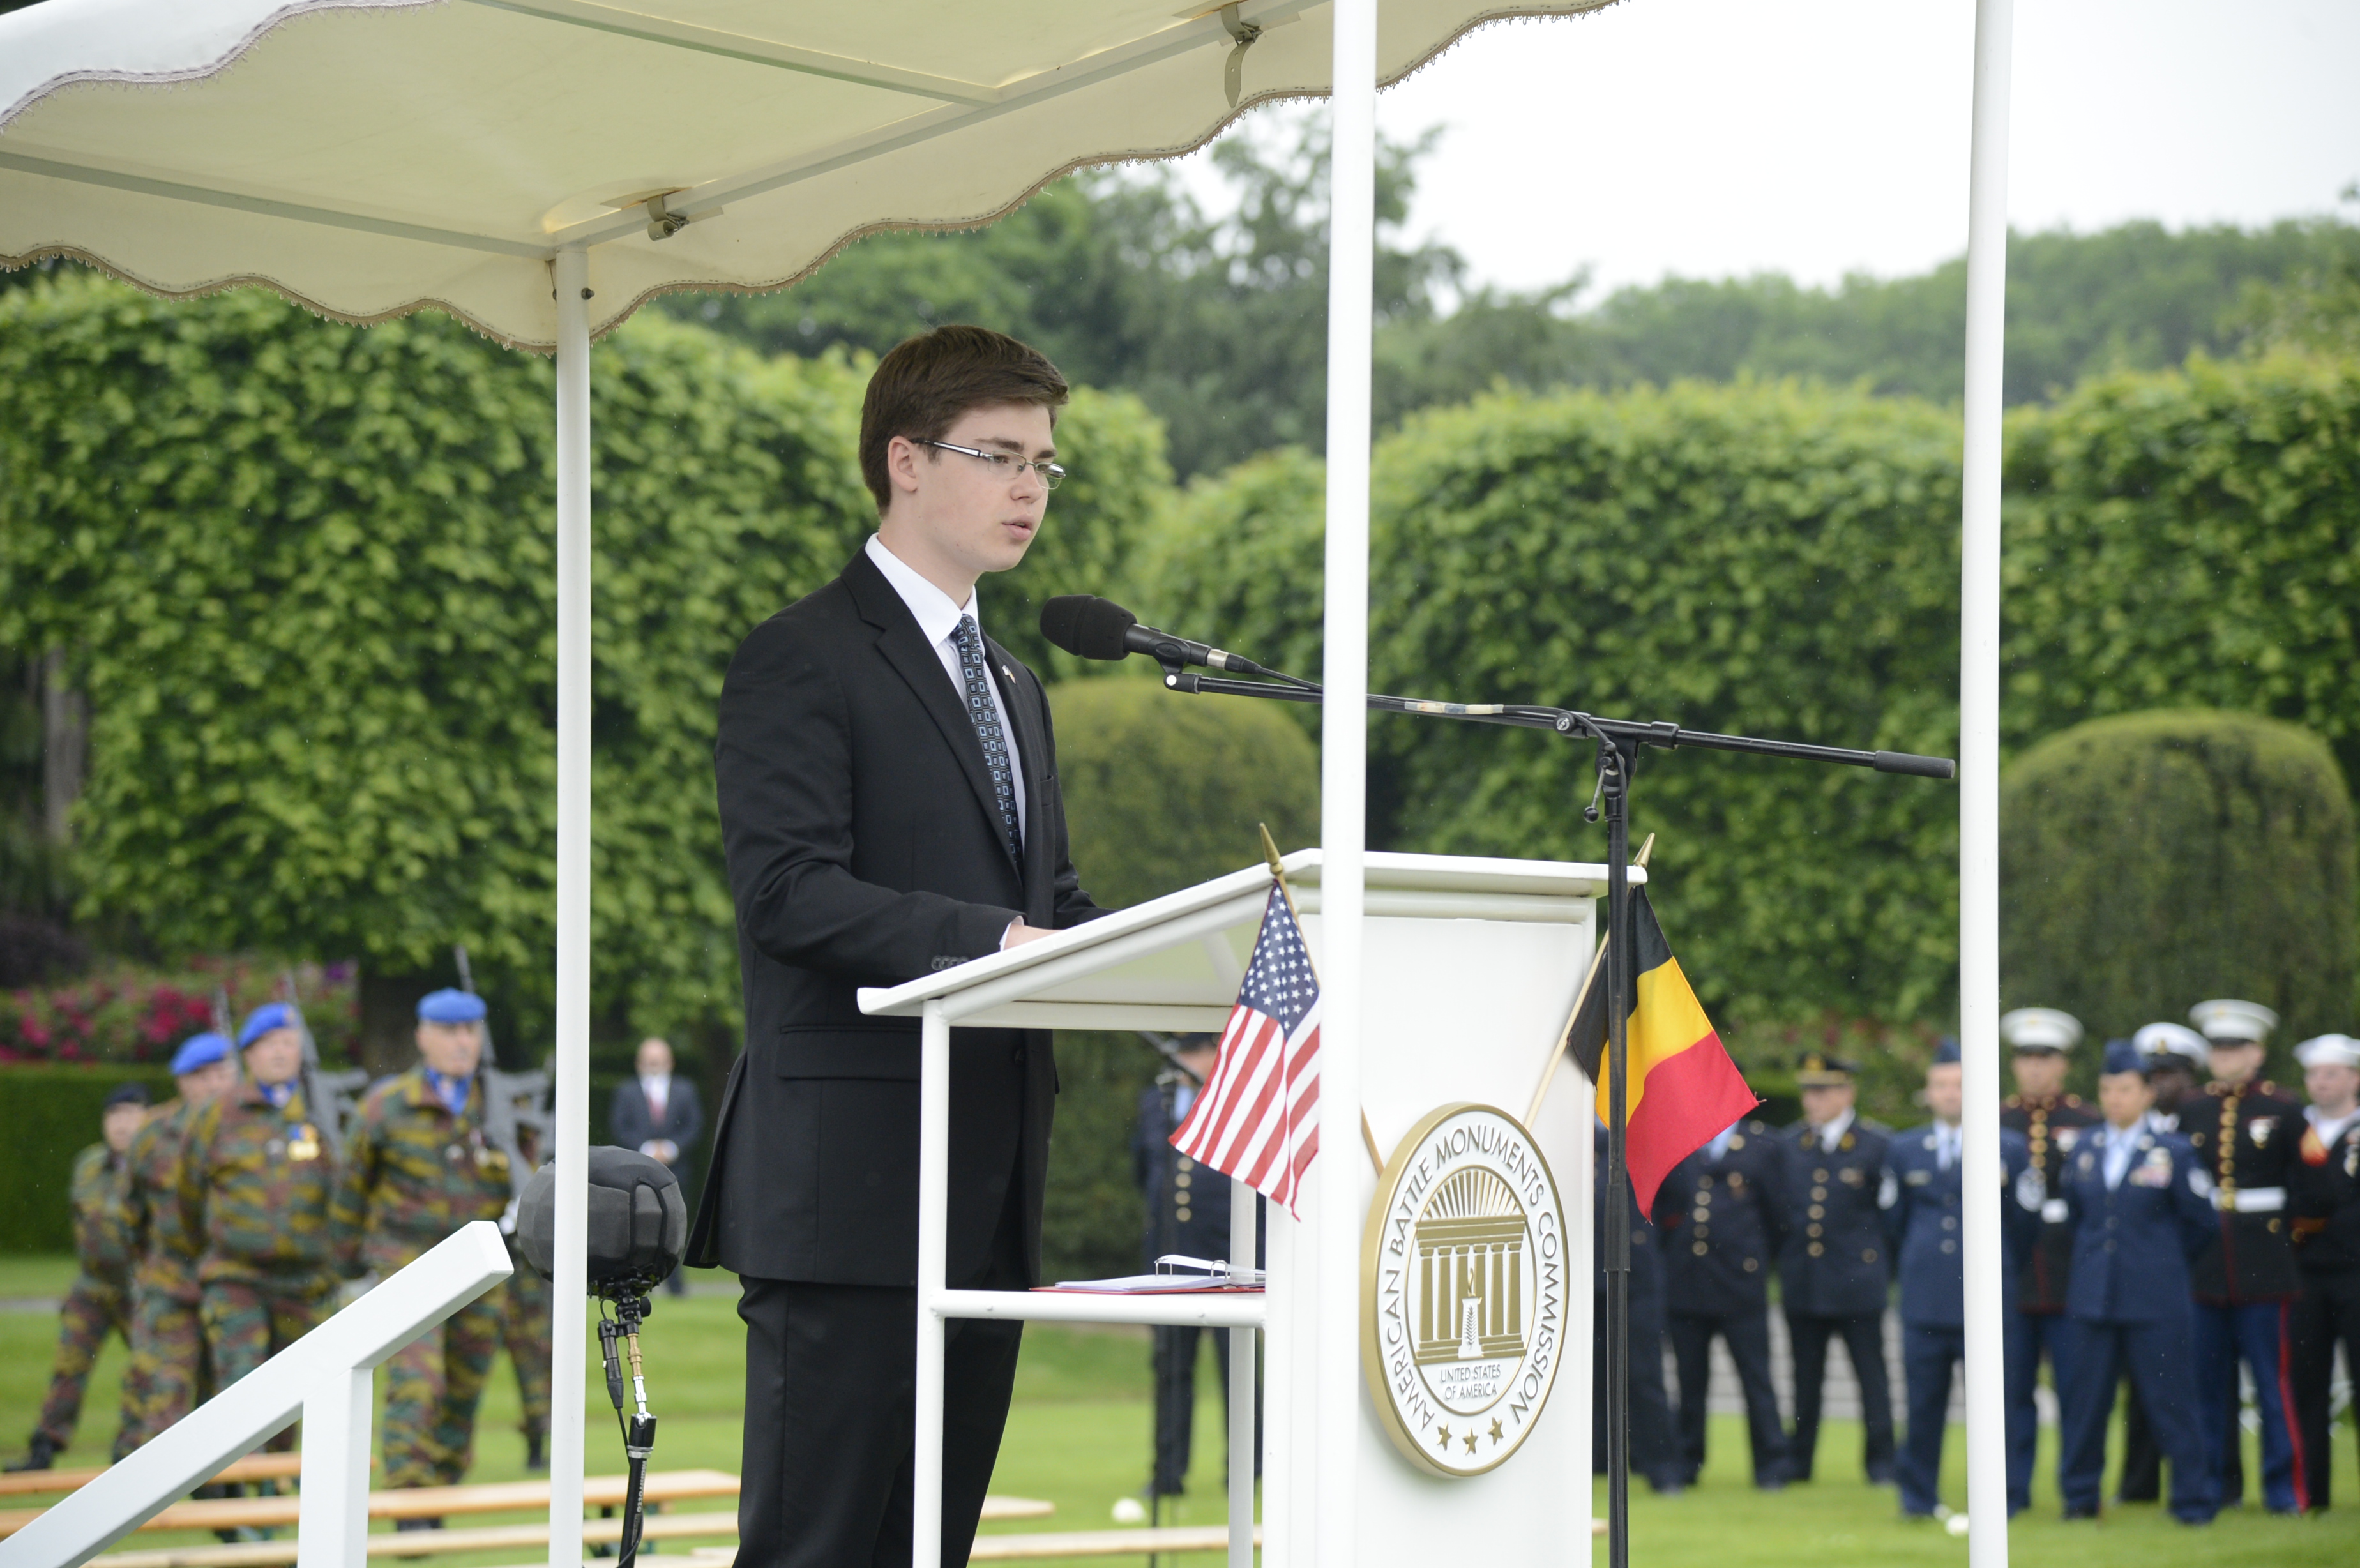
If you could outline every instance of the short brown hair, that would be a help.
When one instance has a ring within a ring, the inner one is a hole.
[[[1058,369],[1041,353],[1005,334],[979,326],[952,323],[901,342],[880,361],[865,394],[858,449],[863,477],[882,516],[891,496],[887,463],[888,446],[896,435],[921,441],[940,440],[963,415],[977,408],[1002,404],[1032,404],[1054,411],[1068,400],[1069,387]]]

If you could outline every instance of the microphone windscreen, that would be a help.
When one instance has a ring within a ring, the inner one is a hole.
[[[1120,660],[1129,655],[1124,635],[1136,624],[1136,616],[1120,605],[1094,595],[1061,595],[1049,599],[1040,614],[1041,634],[1054,646],[1082,658],[1102,660]]]

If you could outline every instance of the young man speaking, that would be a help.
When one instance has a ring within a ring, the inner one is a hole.
[[[865,397],[858,454],[880,528],[836,580],[754,629],[733,659],[720,700],[716,753],[719,811],[739,931],[747,1038],[726,1092],[689,1260],[738,1273],[748,1347],[739,1561],[748,1568],[901,1568],[912,1553],[920,1045],[917,1021],[864,1018],[855,990],[908,981],[1098,916],[1069,862],[1048,711],[1038,678],[983,632],[975,584],[1019,564],[1042,528],[1049,493],[1063,476],[1052,438],[1067,384],[1037,351],[980,327],[947,326],[901,343],[879,364]],[[946,1277],[952,1288],[1022,1289],[1038,1282],[1043,1193],[1056,1077],[1047,1032],[964,1029],[953,1036]],[[954,1320],[946,1331],[942,1562],[965,1564],[1005,1422],[1022,1324]]]

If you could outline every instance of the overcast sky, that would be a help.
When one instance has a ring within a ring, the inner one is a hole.
[[[1601,285],[1777,270],[1819,284],[1858,270],[1886,276],[1919,271],[1964,249],[1973,0],[1626,0],[1594,16],[1488,27],[1380,99],[1380,125],[1397,139],[1445,125],[1441,146],[1423,165],[1412,233],[1437,236],[1467,256],[1477,281],[1534,289],[1590,265]],[[2099,229],[2136,216],[2180,226],[2332,212],[2360,220],[2360,205],[2337,200],[2360,171],[2360,0],[2020,0],[2016,6],[2010,219],[2018,229]],[[1219,189],[1199,158],[1187,160],[1189,184],[1208,195]]]

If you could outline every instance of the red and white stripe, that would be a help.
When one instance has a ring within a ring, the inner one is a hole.
[[[1245,1183],[1294,1213],[1304,1177],[1317,1152],[1318,1051],[1321,1006],[1315,1000],[1292,1035],[1284,1033],[1279,1021],[1241,1002],[1233,1009],[1221,1038],[1218,1063],[1171,1143],[1193,1160]]]

